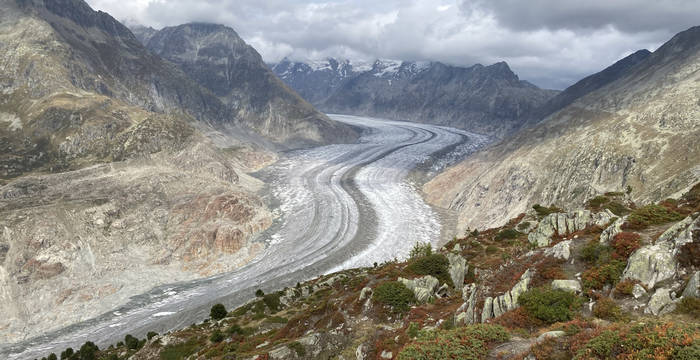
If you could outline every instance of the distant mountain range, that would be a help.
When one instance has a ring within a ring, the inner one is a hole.
[[[541,89],[531,83],[519,79],[504,61],[488,66],[476,65],[469,67],[450,66],[439,62],[420,62],[385,60],[378,60],[372,63],[354,62],[329,58],[322,61],[295,62],[286,59],[272,66],[273,71],[292,88],[319,109],[328,113],[347,113],[421,122],[450,126],[502,137],[519,129],[526,120],[532,117],[536,110],[559,92]]]
[[[630,191],[631,198],[640,204],[677,196],[700,179],[700,27],[695,27],[678,34],[652,53],[642,49],[607,68],[576,83],[552,99],[541,108],[539,122],[494,146],[467,159],[435,178],[424,187],[430,202],[454,210],[459,214],[459,229],[496,226],[526,210],[534,204],[554,204],[565,207],[581,206],[586,199],[601,193]]]

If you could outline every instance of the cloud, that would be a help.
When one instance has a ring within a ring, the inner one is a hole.
[[[117,18],[158,28],[194,21],[221,23],[232,27],[269,62],[275,62],[286,56],[301,59],[331,56],[367,60],[382,58],[409,60],[434,60],[456,65],[470,66],[476,63],[488,64],[506,60],[520,77],[543,87],[562,88],[589,74],[600,70],[622,57],[641,48],[654,49],[678,31],[690,26],[700,7],[695,1],[673,0],[643,1],[621,0],[610,1],[516,0],[307,0],[303,1],[269,0],[87,0],[94,7],[108,12]]]

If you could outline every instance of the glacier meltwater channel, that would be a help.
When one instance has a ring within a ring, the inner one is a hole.
[[[266,243],[266,249],[251,263],[235,271],[193,281],[160,286],[144,294],[133,297],[125,304],[101,316],[34,338],[17,343],[0,345],[0,358],[29,359],[45,356],[52,352],[58,353],[68,347],[77,348],[87,340],[102,346],[115,343],[128,334],[142,337],[149,331],[163,332],[184,327],[207,318],[211,304],[222,302],[228,307],[238,306],[251,299],[256,289],[274,291],[320,275],[352,267],[369,266],[376,262],[405,257],[416,242],[439,241],[441,233],[441,217],[423,201],[416,187],[411,181],[413,171],[433,172],[485,145],[489,141],[487,137],[456,129],[409,122],[392,121],[353,116],[331,115],[333,119],[363,129],[363,135],[357,143],[332,145],[291,152],[283,155],[280,161],[259,174],[269,185],[267,198],[276,206],[277,219],[272,227],[260,235],[257,240]]]

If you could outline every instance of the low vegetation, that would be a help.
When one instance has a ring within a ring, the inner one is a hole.
[[[518,303],[522,306],[528,314],[547,323],[551,323],[567,321],[572,319],[582,303],[582,299],[572,293],[561,290],[554,290],[547,288],[535,288],[523,293],[518,299]]]
[[[461,327],[449,330],[443,330],[423,331],[419,332],[417,338],[404,347],[398,354],[398,360],[456,359],[484,359],[488,353],[489,347],[494,344],[505,342],[509,339],[509,335],[505,328],[497,325],[488,325],[480,324],[465,327]]]
[[[648,226],[665,224],[670,222],[682,220],[684,216],[677,212],[660,205],[651,204],[636,209],[630,214],[624,226],[626,229],[639,230],[647,228]]]
[[[397,281],[388,281],[379,285],[374,291],[373,296],[373,300],[381,304],[391,307],[392,311],[396,313],[404,313],[408,311],[411,304],[415,303],[415,296],[411,290],[401,283]]]
[[[446,256],[439,254],[430,254],[430,255],[419,257],[411,261],[407,267],[406,270],[416,275],[430,275],[438,279],[442,283],[447,283],[448,285],[452,285],[452,281],[449,272],[449,261]]]

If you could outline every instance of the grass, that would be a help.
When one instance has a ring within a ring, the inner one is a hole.
[[[534,288],[523,293],[518,299],[518,303],[525,308],[528,314],[542,321],[549,323],[561,322],[571,320],[575,313],[577,308],[581,306],[582,302],[581,298],[569,292],[558,289],[554,290],[547,288]]]
[[[515,239],[517,238],[522,234],[516,230],[511,228],[512,229],[505,229],[501,231],[495,236],[495,240],[499,241],[507,239]]]
[[[539,216],[546,216],[553,213],[563,212],[563,210],[555,206],[546,207],[542,206],[539,204],[534,204],[532,208],[536,211]]]
[[[160,360],[181,360],[193,354],[197,351],[200,346],[198,339],[194,338],[189,338],[186,342],[174,345],[168,345],[163,348],[160,353]]]

